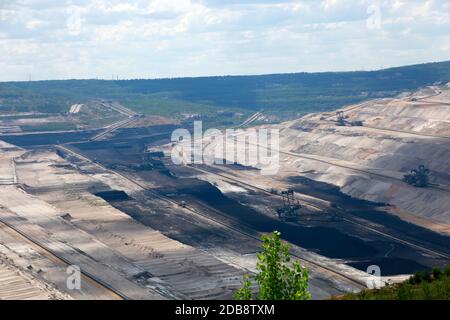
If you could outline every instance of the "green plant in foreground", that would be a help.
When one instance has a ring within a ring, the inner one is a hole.
[[[262,244],[263,251],[258,254],[257,270],[259,271],[255,278],[255,280],[258,285],[258,294],[257,299],[262,300],[306,300],[310,298],[310,294],[308,291],[308,281],[309,275],[307,269],[301,266],[298,260],[291,263],[291,258],[289,252],[289,246],[280,240],[281,232],[274,231],[271,235],[262,235],[263,246]],[[243,287],[236,291],[234,297],[239,300],[249,300],[253,298],[253,294],[251,288],[252,283],[249,277],[245,275],[243,283]]]

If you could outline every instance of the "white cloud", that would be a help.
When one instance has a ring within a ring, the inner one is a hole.
[[[0,1],[0,44],[1,66],[0,80],[25,79],[31,71],[34,78],[110,77],[110,74],[119,74],[123,77],[150,77],[309,71],[368,69],[406,64],[450,59],[448,45],[450,25],[450,5],[448,1],[390,0],[306,0],[302,1],[246,0],[129,0],[36,0]],[[381,29],[367,29],[367,8],[374,4],[380,7]]]
[[[321,6],[326,10],[336,5],[337,4],[337,0],[324,0],[323,2],[322,0]]]
[[[27,22],[26,23],[26,28],[31,30],[34,29],[35,29],[44,24],[45,24],[45,22],[41,20],[33,19],[35,20],[30,20]]]

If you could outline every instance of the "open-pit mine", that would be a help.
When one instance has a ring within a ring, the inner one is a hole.
[[[261,168],[233,160],[231,164],[173,163],[170,151],[180,143],[171,141],[172,131],[183,126],[179,122],[141,115],[116,102],[94,101],[91,105],[106,106],[116,113],[111,123],[99,128],[90,127],[54,132],[23,132],[5,129],[0,136],[0,299],[230,299],[245,275],[255,273],[257,254],[261,249],[261,234],[278,230],[291,247],[291,254],[309,269],[311,298],[322,299],[367,288],[368,266],[379,266],[384,283],[402,281],[414,272],[450,264],[450,86],[437,85],[391,98],[373,99],[328,112],[312,113],[297,119],[281,123],[260,125],[255,128],[279,129],[279,168],[275,175],[261,175]],[[81,290],[74,290],[68,283],[72,270],[80,270]],[[216,149],[218,141],[205,136],[201,153]],[[256,116],[252,115],[229,140],[245,134]],[[70,117],[83,111],[88,106],[80,103],[70,107]],[[245,152],[245,145],[236,144],[236,153]]]

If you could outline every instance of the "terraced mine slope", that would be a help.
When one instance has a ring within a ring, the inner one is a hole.
[[[280,169],[277,175],[265,178],[259,177],[259,171],[238,171],[233,173],[242,177],[242,181],[261,181],[267,188],[298,187],[297,183],[310,179],[339,187],[343,193],[352,197],[390,205],[386,210],[399,216],[403,219],[442,232],[450,233],[450,87],[446,86],[428,87],[415,93],[405,94],[393,99],[380,99],[372,100],[340,109],[343,113],[343,123],[339,126],[337,112],[315,113],[296,120],[265,127],[280,129]],[[402,181],[403,176],[422,164],[430,170],[430,186],[425,188],[418,188]],[[213,142],[205,148],[215,149]],[[313,184],[309,192],[314,195]]]
[[[146,119],[130,115],[131,128],[117,127],[79,132],[12,134],[1,136],[10,143],[0,142],[0,282],[8,289],[0,292],[0,298],[97,299],[228,299],[240,284],[243,274],[255,271],[256,255],[261,245],[259,238],[262,233],[280,230],[284,240],[290,242],[292,254],[311,270],[310,288],[313,298],[319,299],[360,290],[366,286],[367,266],[380,265],[384,281],[393,282],[405,279],[410,273],[435,266],[444,266],[450,262],[450,207],[449,158],[450,87],[435,86],[391,99],[377,99],[346,107],[340,120],[334,111],[308,115],[296,120],[262,127],[280,129],[279,168],[273,175],[262,175],[259,169],[238,161],[232,165],[176,165],[160,152],[146,153],[149,149],[171,151],[170,135],[178,124],[149,124]],[[301,205],[299,221],[281,221],[275,212],[282,205],[280,190],[293,189]],[[430,184],[423,189],[403,182],[403,175],[423,164],[430,170]],[[67,269],[71,264],[81,268],[82,290],[71,290],[67,285]],[[219,144],[208,136],[203,144],[206,155]],[[243,153],[245,145],[237,143],[237,152]],[[236,135],[244,135],[249,131],[243,130]]]
[[[0,298],[63,299],[208,299],[231,298],[234,291],[240,284],[243,274],[254,271],[255,255],[247,255],[216,245],[196,232],[186,232],[184,236],[199,239],[193,246],[181,243],[138,221],[109,204],[104,199],[135,203],[147,218],[157,224],[162,221],[159,215],[172,219],[162,229],[171,228],[169,235],[176,235],[178,229],[191,224],[191,219],[181,207],[169,201],[150,195],[137,183],[125,176],[105,168],[63,146],[55,150],[42,149],[30,151],[2,142],[0,158],[1,170],[5,179],[0,188],[0,258],[8,256],[8,267],[0,266],[0,280],[6,287]],[[312,289],[314,297],[326,297],[333,294],[357,290],[360,286],[345,278],[335,280],[327,271],[312,270]],[[67,268],[71,265],[79,266],[82,272],[82,291],[67,288]],[[220,237],[221,225],[215,225],[206,219],[195,221]],[[242,248],[243,239],[228,233],[236,248]],[[364,279],[364,274],[347,267],[349,273]],[[254,253],[258,246],[249,244],[245,247],[251,246]]]
[[[293,168],[301,172],[306,172],[305,177],[333,184],[339,186],[344,193],[354,197],[393,205],[405,220],[430,222],[429,227],[435,220],[437,229],[440,223],[450,224],[450,91],[448,87],[438,88],[432,87],[398,99],[375,100],[343,109],[347,123],[354,121],[362,121],[364,126],[335,126],[335,115],[325,114],[312,115],[281,126],[281,141],[282,151],[289,152],[289,157],[283,163],[283,168]],[[401,181],[402,177],[422,164],[430,169],[430,188],[417,188]]]
[[[14,161],[18,177],[18,184],[5,184],[1,186],[0,207],[0,248],[10,259],[10,265],[17,267],[16,273],[25,272],[31,277],[53,285],[73,298],[119,298],[142,299],[231,297],[232,289],[239,284],[242,275],[241,271],[195,249],[168,238],[156,231],[142,225],[110,206],[100,198],[89,192],[88,188],[102,183],[94,177],[82,175],[52,152],[30,152],[4,144],[2,156],[2,170],[12,170],[9,162]],[[10,296],[2,292],[6,297],[21,298],[19,290],[25,291],[28,283],[16,276],[1,265],[1,280],[10,290]],[[66,269],[68,265],[79,265],[84,275],[82,292],[69,290],[66,285]],[[38,289],[31,287],[23,297],[44,298],[44,291],[40,296]],[[104,172],[100,180],[107,181],[110,177]],[[130,186],[121,186],[131,193]],[[113,180],[114,185],[121,182]],[[170,283],[176,284],[176,290]]]

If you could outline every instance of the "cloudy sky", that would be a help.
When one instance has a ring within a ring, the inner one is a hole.
[[[305,0],[301,1],[249,0],[18,0],[0,0],[0,81],[36,79],[98,78],[110,79],[114,75],[124,78],[146,78],[236,74],[256,74],[307,71],[371,70],[385,67],[435,61],[450,60],[450,0],[417,1],[413,0]]]

